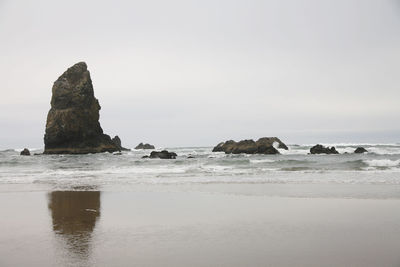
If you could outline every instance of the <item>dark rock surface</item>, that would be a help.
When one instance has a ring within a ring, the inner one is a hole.
[[[117,146],[119,150],[124,151],[129,151],[131,150],[123,147],[122,148],[121,140],[118,136],[114,136],[116,137],[112,138],[112,140],[116,146]]]
[[[339,154],[339,152],[332,146],[331,148],[323,146],[323,145],[318,144],[310,148],[310,153],[313,154]]]
[[[279,138],[275,137],[263,137],[256,141],[256,143],[260,145],[273,146],[274,143],[278,143],[278,148],[288,150],[288,149],[287,145],[282,142]]]
[[[20,153],[20,155],[29,156],[31,155],[29,150],[26,148],[24,148]]]
[[[177,154],[173,152],[169,152],[166,150],[164,150],[160,152],[158,151],[152,151],[150,154],[149,158],[153,158],[168,159],[175,159],[177,156]]]
[[[237,143],[233,140],[227,140],[229,141],[219,143],[218,145],[213,148],[212,152],[220,152],[231,153],[233,146]]]
[[[141,143],[139,144],[134,148],[137,149],[154,149],[156,148],[152,145],[147,143],[145,144]]]
[[[355,151],[353,152],[359,154],[369,152],[363,147],[357,147]]]
[[[114,143],[108,135],[104,134],[99,122],[99,114],[100,106],[98,100],[95,98],[91,78],[86,63],[80,62],[71,67],[60,76],[54,83],[52,90],[51,108],[48,114],[44,139],[45,147],[44,154],[81,154],[119,151],[119,149]]]
[[[229,140],[225,142],[220,143],[212,149],[213,152],[224,152],[227,154],[238,154],[242,153],[251,154],[279,154],[279,151],[273,146],[274,142],[278,144],[278,148],[282,148],[287,150],[288,148],[279,138],[275,137],[264,137],[256,141],[252,140],[244,140],[237,142],[233,140]]]

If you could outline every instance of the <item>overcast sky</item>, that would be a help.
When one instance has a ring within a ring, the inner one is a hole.
[[[223,140],[277,136],[289,143],[347,142],[400,142],[400,1],[393,0],[271,1],[234,0],[164,1],[70,1],[38,0],[32,1],[0,0],[0,148],[42,147],[47,113],[49,109],[53,82],[70,66],[80,61],[85,61],[91,73],[95,94],[101,104],[100,121],[104,132],[112,136],[118,134],[126,146],[131,147],[142,141],[153,143],[157,146],[191,146],[214,145]]]

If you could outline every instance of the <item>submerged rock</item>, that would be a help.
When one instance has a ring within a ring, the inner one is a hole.
[[[369,152],[363,147],[357,147],[354,152],[355,153],[359,154],[360,153],[364,153]]]
[[[122,148],[121,140],[118,136],[114,136],[116,137],[112,138],[112,140],[116,146],[117,146],[119,150],[124,151],[129,151],[131,150],[123,147]]]
[[[154,149],[156,148],[152,145],[147,143],[145,144],[141,143],[139,144],[134,148],[137,149]]]
[[[168,159],[175,159],[177,156],[177,154],[173,152],[169,152],[166,150],[164,150],[160,152],[158,151],[152,151],[150,154],[149,158],[153,158]]]
[[[81,154],[120,151],[117,146],[108,135],[104,134],[99,122],[99,114],[100,106],[98,100],[95,98],[91,78],[86,63],[80,62],[71,67],[60,76],[54,83],[52,90],[51,108],[48,114],[44,139],[45,147],[44,154]]]
[[[339,153],[335,148],[333,145],[331,148],[323,146],[323,145],[318,144],[310,148],[310,153],[313,154],[339,154]]]
[[[24,148],[20,153],[20,155],[29,156],[31,155],[29,150],[26,148]]]
[[[225,142],[220,143],[212,149],[213,152],[224,152],[227,154],[238,154],[242,153],[251,154],[279,154],[279,152],[274,146],[275,142],[278,148],[282,148],[287,150],[288,148],[279,138],[275,137],[265,137],[255,141],[251,139],[237,142],[233,140],[229,140]]]

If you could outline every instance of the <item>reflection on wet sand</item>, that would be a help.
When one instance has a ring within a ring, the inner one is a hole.
[[[48,194],[49,202],[48,206],[52,217],[53,230],[64,244],[67,249],[66,253],[73,257],[77,257],[81,259],[87,259],[89,255],[91,237],[97,220],[100,216],[100,191],[55,191]]]

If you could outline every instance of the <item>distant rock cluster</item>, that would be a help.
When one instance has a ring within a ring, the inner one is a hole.
[[[141,143],[140,143],[134,148],[137,149],[155,149],[155,147],[153,145],[146,143],[147,144]]]
[[[318,144],[310,148],[310,153],[313,154],[339,154],[339,153],[334,146],[330,147],[326,147],[320,144]],[[365,148],[361,147],[359,147],[353,152],[357,154],[361,153],[365,153],[368,152]]]

